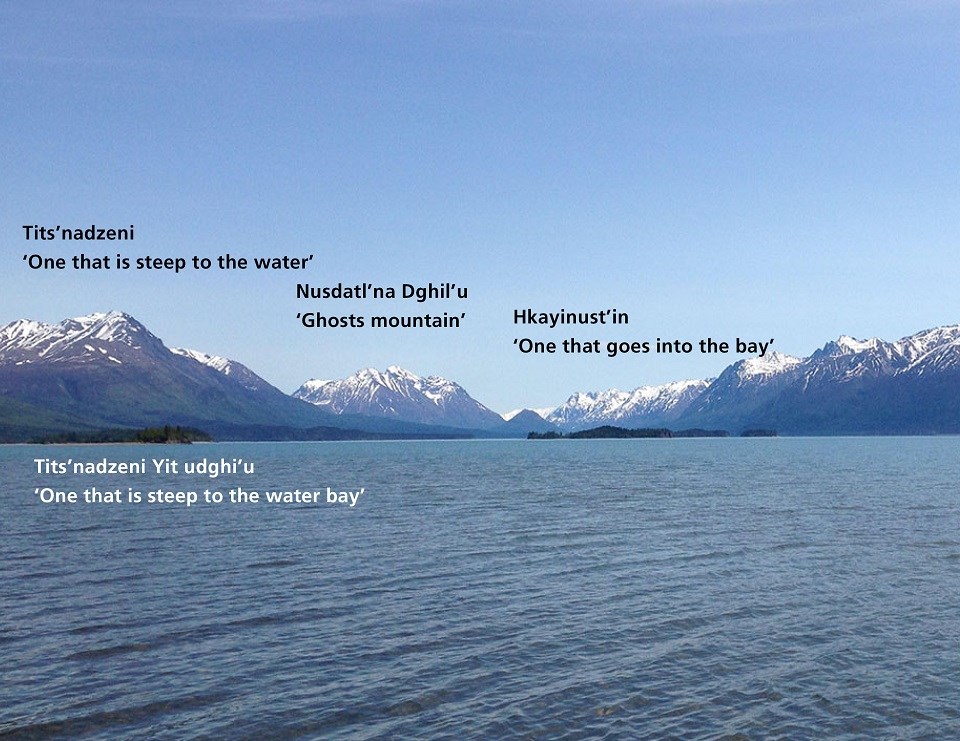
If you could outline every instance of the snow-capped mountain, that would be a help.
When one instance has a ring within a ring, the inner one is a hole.
[[[839,433],[866,434],[914,433],[960,431],[960,325],[927,330],[892,342],[876,338],[860,340],[846,335],[828,343],[805,359],[773,354],[767,359],[754,358],[740,361],[728,367],[686,411],[680,423],[736,429],[748,426],[775,428],[785,432],[819,434]]]
[[[166,347],[163,342],[133,317],[123,312],[112,311],[104,313],[95,313],[50,324],[29,320],[18,320],[0,328],[0,365],[58,364],[63,365],[81,365],[108,362],[116,365],[167,362],[180,362],[182,367],[190,367],[195,363],[208,367],[225,376],[229,376],[243,387],[253,391],[275,390],[270,384],[239,362],[193,350]],[[193,361],[182,365],[181,357]]]
[[[541,433],[552,432],[557,433],[561,430],[552,423],[545,420],[537,411],[530,409],[523,409],[512,415],[496,430],[506,436],[525,436],[532,432]]]
[[[0,440],[28,437],[31,431],[52,432],[111,427],[140,427],[158,424],[183,424],[218,433],[246,436],[269,425],[278,429],[288,427],[318,427],[331,424],[332,417],[279,391],[238,363],[194,352],[173,351],[129,314],[115,311],[91,314],[51,324],[28,320],[17,320],[0,328]]]
[[[522,412],[533,412],[538,416],[545,420],[556,408],[554,405],[550,407],[534,408],[518,408],[502,414],[502,418],[506,421],[510,421]]]
[[[960,325],[930,329],[892,342],[876,338],[861,340],[844,335],[803,359],[774,352],[766,356],[737,360],[711,381],[690,381],[625,391],[576,393],[545,418],[567,431],[609,424],[626,427],[714,428],[737,432],[750,427],[771,428],[794,434],[871,434],[960,432]]]
[[[51,363],[80,364],[105,360],[120,365],[126,362],[136,362],[168,352],[163,343],[132,317],[122,312],[111,311],[106,313],[95,313],[51,324],[28,320],[19,320],[0,328],[0,364],[13,364],[20,365],[40,362]]]
[[[918,376],[957,370],[960,365],[960,324],[959,326],[938,328],[913,335],[900,341],[902,354],[911,357],[910,372]]]
[[[805,371],[808,384],[814,382],[847,382],[860,378],[906,375],[918,372],[923,367],[930,368],[932,364],[941,368],[956,362],[960,348],[960,325],[926,330],[890,343],[877,338],[862,341],[843,335],[835,341],[830,342],[807,359]]]
[[[642,386],[630,392],[613,389],[602,392],[581,392],[573,394],[565,403],[557,407],[546,416],[546,420],[565,430],[572,431],[603,425],[614,425],[626,427],[649,427],[668,426],[683,414],[687,408],[710,384],[710,380],[687,380],[656,386]]]
[[[861,341],[846,335],[828,343],[805,359],[790,359],[789,375],[801,378],[804,389],[819,384],[844,384],[860,380],[921,375],[924,370],[936,369],[941,370],[951,367],[960,359],[960,324],[927,330],[891,342],[876,338]]]
[[[474,399],[457,383],[437,376],[422,377],[397,366],[390,366],[384,372],[371,368],[364,369],[347,378],[338,380],[309,380],[296,390],[293,396],[336,414],[352,413],[428,424],[477,429],[489,429],[503,424],[503,418]]]

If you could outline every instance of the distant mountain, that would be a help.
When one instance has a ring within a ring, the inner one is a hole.
[[[627,427],[656,427],[725,429],[737,434],[748,428],[777,430],[782,434],[913,434],[960,433],[960,326],[946,326],[920,332],[893,342],[878,339],[860,340],[844,335],[804,359],[775,353],[762,358],[741,359],[729,366],[713,381],[691,381],[641,388],[629,393],[615,390],[575,394],[546,418],[566,431],[611,424]]]
[[[505,421],[509,421],[514,417],[522,412],[529,411],[533,412],[543,419],[546,419],[557,407],[544,407],[542,408],[520,408],[512,410],[501,415]]]
[[[513,414],[495,430],[507,436],[525,437],[532,432],[540,433],[553,432],[559,432],[559,428],[554,424],[546,420],[534,410],[524,409]]]
[[[555,408],[545,419],[567,432],[596,427],[602,425],[615,425],[623,427],[661,427],[670,425],[681,416],[691,403],[709,387],[711,381],[701,380],[687,380],[656,386],[642,386],[630,392],[613,389],[603,392],[575,393],[563,404]]]
[[[356,414],[459,428],[490,430],[505,423],[502,417],[475,400],[458,383],[436,376],[422,377],[397,366],[391,366],[384,371],[368,368],[342,380],[309,380],[295,391],[293,396],[334,414]]]
[[[762,374],[752,373],[744,360],[725,370],[706,394],[688,409],[683,421],[696,420],[698,424],[731,428],[752,427],[775,429],[788,434],[920,434],[960,432],[960,326],[948,326],[925,331],[891,342],[875,338],[861,341],[844,335],[804,359],[789,358]]]

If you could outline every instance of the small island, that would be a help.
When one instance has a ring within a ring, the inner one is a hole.
[[[562,439],[620,439],[643,438],[680,438],[703,437],[728,437],[729,433],[724,430],[711,430],[695,428],[675,431],[665,428],[638,428],[632,429],[608,425],[569,433],[563,433],[552,431],[539,433],[531,432],[527,435],[527,439],[543,440]]]

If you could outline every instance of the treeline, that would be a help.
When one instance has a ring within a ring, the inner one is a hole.
[[[166,425],[162,427],[149,427],[137,432],[135,442],[144,443],[169,443],[188,444],[194,442],[208,442],[212,440],[211,436],[204,432],[195,428]]]
[[[150,427],[142,429],[116,428],[104,429],[85,432],[67,432],[49,435],[30,441],[41,444],[92,444],[115,443],[144,443],[189,444],[193,442],[208,442],[212,440],[211,436],[205,432],[196,428],[166,425],[162,427]]]

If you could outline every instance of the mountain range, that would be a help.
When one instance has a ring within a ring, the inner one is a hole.
[[[170,349],[133,317],[121,312],[95,313],[51,324],[20,319],[0,328],[0,442],[14,442],[66,432],[83,432],[115,427],[128,428],[170,424],[199,428],[221,439],[348,439],[378,437],[462,437],[467,433],[456,427],[428,426],[402,420],[350,414],[333,414],[281,392],[241,363],[192,350]]]
[[[603,425],[613,425],[623,427],[668,427],[674,425],[691,403],[709,387],[711,381],[699,380],[687,380],[656,386],[643,386],[629,392],[612,389],[601,392],[577,392],[563,404],[547,412],[544,418],[566,431],[575,431]]]
[[[626,426],[725,429],[736,433],[749,428],[775,429],[784,434],[931,434],[960,432],[960,326],[945,326],[921,332],[892,342],[875,338],[863,341],[844,335],[803,359],[774,352],[763,358],[746,358],[729,365],[716,379],[678,382],[655,387],[642,387],[630,393],[615,390],[590,394],[574,394],[562,405],[544,414],[546,419],[569,431],[605,424]]]
[[[725,429],[735,434],[750,428],[774,429],[783,434],[928,434],[960,432],[960,326],[937,327],[892,342],[839,337],[804,359],[775,353],[736,361],[712,379],[683,381],[622,391],[616,389],[574,393],[563,403],[550,409],[520,410],[501,416],[474,399],[456,382],[435,376],[422,377],[393,365],[384,371],[368,368],[342,380],[310,380],[288,396],[241,363],[195,350],[168,347],[129,314],[109,311],[48,324],[22,319],[0,328],[0,441],[17,441],[57,432],[172,424],[200,427],[220,439],[335,439],[373,437],[517,437],[531,432],[574,431],[599,426]]]

